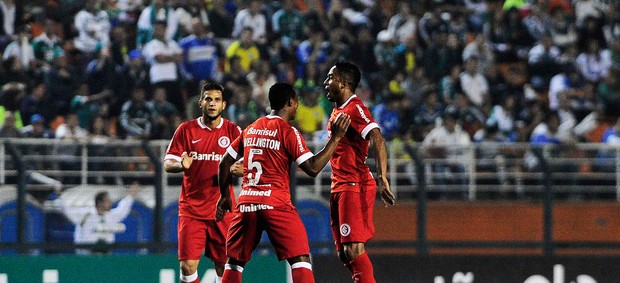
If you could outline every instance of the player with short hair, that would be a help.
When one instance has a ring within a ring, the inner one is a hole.
[[[197,271],[198,264],[203,250],[206,256],[213,260],[219,283],[223,274],[226,260],[225,246],[226,242],[226,234],[232,217],[226,217],[223,221],[215,222],[215,209],[219,194],[219,189],[217,177],[218,164],[230,143],[240,135],[241,129],[232,122],[220,116],[226,106],[226,102],[223,97],[224,89],[221,85],[213,83],[207,83],[202,88],[198,103],[203,113],[199,118],[182,123],[177,129],[168,147],[164,162],[166,172],[175,173],[184,172],[179,201],[178,240],[178,254],[181,272],[180,278],[182,282],[200,282]],[[234,202],[234,191],[230,190],[230,199]]]
[[[374,236],[373,211],[376,194],[377,184],[365,162],[371,143],[376,156],[377,175],[381,196],[384,204],[394,205],[395,199],[390,189],[387,176],[387,152],[384,139],[377,124],[371,115],[370,111],[356,95],[355,91],[360,81],[361,75],[359,69],[354,64],[347,62],[338,62],[330,69],[324,84],[327,92],[326,96],[329,101],[334,102],[336,107],[332,111],[328,126],[342,114],[348,114],[351,119],[351,124],[345,136],[338,145],[330,160],[332,168],[332,178],[330,202],[330,212],[332,231],[334,237],[339,258],[350,271],[355,282],[375,282],[372,264],[365,250],[365,243]]]
[[[240,283],[244,266],[250,259],[252,252],[259,243],[262,231],[266,231],[280,261],[286,258],[292,269],[293,282],[315,282],[310,261],[308,239],[305,228],[291,201],[289,186],[290,164],[295,161],[302,170],[315,178],[328,161],[338,142],[342,139],[350,122],[348,115],[342,115],[331,122],[332,135],[324,148],[316,156],[309,150],[301,133],[288,123],[295,118],[298,105],[298,98],[292,86],[285,83],[276,83],[269,89],[269,99],[272,110],[270,114],[257,120],[246,128],[241,135],[228,148],[220,164],[219,176],[221,197],[218,202],[216,215],[218,219],[224,218],[225,212],[233,209],[232,198],[229,197],[229,166],[243,156],[244,176],[238,202],[227,238],[227,252],[228,258],[222,282]]]

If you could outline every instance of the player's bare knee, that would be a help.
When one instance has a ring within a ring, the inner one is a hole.
[[[287,259],[288,263],[291,265],[292,265],[299,262],[306,262],[311,263],[310,258],[308,255],[302,255],[300,256],[299,256]]]
[[[365,252],[364,244],[362,243],[347,243],[343,245],[343,250],[344,254],[349,261],[353,260]]]
[[[180,263],[180,267],[183,275],[190,275],[196,272],[198,264],[198,261],[181,261]]]

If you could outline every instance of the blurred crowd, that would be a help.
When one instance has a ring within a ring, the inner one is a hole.
[[[361,68],[363,76],[357,95],[369,105],[386,138],[393,141],[416,141],[428,146],[452,143],[461,144],[486,141],[570,144],[577,142],[619,142],[616,121],[620,113],[620,3],[613,0],[385,0],[296,0],[274,1],[250,0],[66,0],[30,1],[0,0],[0,50],[3,54],[0,69],[0,136],[69,139],[169,139],[180,122],[199,116],[198,89],[207,80],[225,85],[227,104],[224,116],[243,127],[270,111],[267,95],[269,87],[276,82],[290,82],[302,97],[296,124],[307,137],[320,139],[332,106],[324,96],[323,81],[329,68],[337,61],[352,61]]]

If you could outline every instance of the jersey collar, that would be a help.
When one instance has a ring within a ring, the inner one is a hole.
[[[275,118],[279,119],[283,119],[279,116],[275,115],[267,115],[266,118],[271,119],[275,119]]]
[[[206,129],[213,130],[205,124],[204,125],[203,118],[202,116],[197,119],[197,121],[198,123],[201,128]],[[220,123],[214,128],[218,129],[222,127],[224,121],[223,117],[220,121]]]
[[[338,107],[339,109],[343,109],[352,99],[358,97],[355,94],[353,95],[339,107]]]

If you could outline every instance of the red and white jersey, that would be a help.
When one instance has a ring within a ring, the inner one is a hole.
[[[167,150],[165,160],[172,159],[180,162],[182,153],[185,152],[194,159],[190,168],[185,170],[179,200],[179,216],[186,216],[198,219],[207,220],[215,219],[216,204],[220,194],[218,182],[218,166],[227,148],[241,133],[241,128],[228,120],[222,118],[220,124],[212,129],[205,125],[201,117],[182,123],[176,130]],[[234,191],[231,184],[231,196],[234,202]]]
[[[290,164],[294,161],[298,166],[313,156],[313,153],[309,150],[301,133],[278,116],[269,115],[258,119],[244,130],[239,138],[233,141],[227,152],[234,158],[238,160],[243,156],[244,174],[242,185],[242,190],[239,195],[238,204],[259,204],[276,207],[277,206],[288,205],[292,206],[289,186]]]
[[[346,134],[340,141],[337,146],[335,151],[330,160],[332,171],[332,185],[336,185],[344,183],[362,183],[372,177],[369,168],[365,163],[368,154],[369,146],[368,134],[371,130],[379,127],[373,118],[370,111],[356,95],[352,95],[342,106],[333,109],[328,124],[328,130],[331,136],[331,123],[334,123],[340,113],[345,113],[350,116],[351,122]],[[347,188],[355,188],[359,189],[359,186],[332,186],[332,192],[337,192],[347,190]]]

